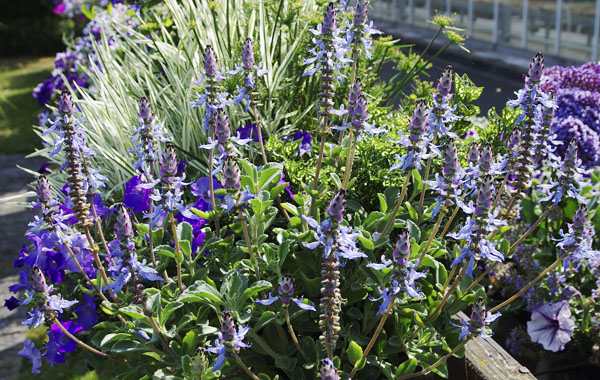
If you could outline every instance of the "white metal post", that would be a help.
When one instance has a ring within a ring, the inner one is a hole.
[[[492,39],[492,43],[496,44],[498,40],[498,36],[499,16],[499,0],[494,0],[493,5],[493,24]]]
[[[445,3],[445,12],[446,16],[450,16],[451,8],[451,0],[446,0]]]
[[[523,0],[522,19],[521,43],[521,48],[526,48],[527,40],[527,31],[528,27],[527,23],[528,15],[528,0]]]
[[[393,0],[392,3],[392,9],[391,14],[392,18],[392,22],[395,23],[397,22],[397,16],[396,18],[397,12],[397,0]]]
[[[594,27],[594,31],[592,51],[592,58],[591,56],[592,61],[598,61],[599,38],[600,32],[600,0],[596,0],[595,14]]]
[[[554,46],[553,53],[555,55],[559,55],[560,45],[561,28],[562,22],[561,18],[562,16],[562,0],[556,0],[556,4],[555,25]]]
[[[409,9],[408,22],[411,24],[415,23],[414,22],[414,0],[408,0]]]
[[[468,0],[468,10],[467,29],[467,35],[472,37],[473,33],[473,0]]]
[[[431,0],[426,0],[425,3],[425,5],[426,21],[430,20],[431,16]],[[426,24],[429,25],[429,23]]]

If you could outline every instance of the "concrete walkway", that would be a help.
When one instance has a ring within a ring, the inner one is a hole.
[[[7,380],[17,379],[20,366],[21,359],[16,353],[22,349],[22,343],[25,338],[26,328],[19,323],[23,320],[23,313],[19,310],[10,311],[3,306],[5,300],[11,296],[8,287],[18,282],[18,269],[13,267],[13,261],[17,257],[23,243],[27,241],[24,236],[28,222],[32,219],[33,213],[23,205],[14,204],[17,202],[27,202],[28,200],[23,194],[29,191],[27,184],[32,181],[32,176],[17,167],[17,165],[37,171],[45,160],[40,158],[27,159],[19,155],[11,155],[7,156],[0,156],[0,199],[22,195],[10,203],[0,202],[0,230],[2,238],[0,242],[0,379]]]

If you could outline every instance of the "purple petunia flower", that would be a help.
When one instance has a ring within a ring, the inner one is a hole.
[[[565,344],[570,341],[575,327],[575,323],[571,318],[571,313],[567,300],[556,303],[545,304],[534,309],[532,313],[532,320],[527,323],[527,330],[532,341],[542,344],[544,349],[556,352],[564,349]]]
[[[69,338],[56,323],[53,323],[48,334],[49,339],[46,346],[46,351],[43,357],[52,365],[66,362],[64,355],[67,353],[71,353],[75,351],[77,346],[76,342]],[[67,321],[62,323],[63,327],[70,333],[74,335],[84,330],[81,325],[71,321]]]
[[[84,331],[91,330],[98,322],[98,316],[96,312],[96,304],[93,296],[86,294],[83,296],[84,300],[83,303],[75,307],[72,311],[78,316],[77,320],[78,324],[82,327]]]
[[[125,190],[123,202],[127,207],[133,209],[134,212],[144,212],[148,210],[150,206],[150,196],[152,189],[146,188],[139,186],[145,183],[142,179],[142,175],[138,176],[134,176],[127,182],[125,186]]]

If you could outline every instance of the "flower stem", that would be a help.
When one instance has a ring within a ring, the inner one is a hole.
[[[233,355],[239,366],[245,371],[248,376],[254,380],[260,380],[260,378],[251,371],[249,367],[248,368],[235,351],[233,351]]]
[[[259,143],[261,154],[264,164],[268,163],[266,155],[263,141],[262,136],[262,129],[260,121],[258,115],[256,104],[254,100],[252,95],[251,94],[251,99],[253,114],[255,121]]]
[[[365,359],[374,345],[384,326],[386,321],[390,314],[396,297],[395,295],[391,295],[389,304],[384,313],[381,317],[378,326],[365,349],[359,362]],[[354,367],[350,373],[349,378],[352,378],[359,368]]]
[[[209,173],[209,187],[212,209],[214,214],[215,230],[215,236],[220,238],[220,233],[219,218],[217,210],[214,192],[213,175],[212,173],[214,164],[214,147],[210,149],[209,156],[209,167],[208,165]],[[214,141],[215,137],[215,132],[214,119],[210,121],[211,135],[211,141]]]
[[[433,156],[432,156],[428,158],[428,159],[426,168],[422,182],[422,188],[420,196],[418,212],[418,217],[417,224],[420,224],[422,216],[424,200],[426,189],[427,186],[425,182],[428,180],[430,172]],[[437,136],[437,131],[436,131],[433,138],[433,142],[431,143],[435,144]]]
[[[509,173],[508,171],[504,178],[502,184],[501,184],[496,197],[492,210],[496,209],[500,201],[508,180],[508,179],[510,175],[510,171]]]
[[[260,281],[261,279],[258,263],[253,251],[252,246],[247,224],[243,213],[240,207],[239,212],[239,216],[243,231],[245,240],[247,245],[250,257],[254,267],[257,281]]]
[[[437,232],[439,229],[442,220],[445,215],[446,211],[446,206],[443,206],[441,210],[436,223],[422,252],[417,262],[417,265],[419,265],[429,249],[433,240],[437,234]]]
[[[102,279],[107,286],[109,283],[108,278],[105,271],[102,263],[99,256],[99,250],[92,237],[88,226],[84,226],[85,232],[90,248],[91,252],[92,251],[97,268],[101,275]],[[113,295],[113,300],[118,301],[117,295]]]
[[[447,301],[450,296],[458,286],[460,282],[464,276],[468,267],[468,261],[467,261],[454,281],[452,285],[445,294],[441,301],[438,305],[433,313],[427,318],[426,322],[430,322],[435,319]],[[412,337],[416,336],[415,332]]]
[[[352,168],[354,160],[355,150],[357,142],[357,138],[353,138],[353,129],[354,128],[350,127],[348,148],[346,164],[342,186],[342,190],[347,190],[347,188],[351,175]]]
[[[360,51],[358,42],[355,40],[353,43],[353,55],[352,57],[353,63],[351,75],[351,82],[350,80],[351,87],[354,86],[356,80],[356,76],[358,61],[358,56]],[[339,139],[339,143],[337,144],[341,145],[343,141],[344,135],[344,131],[341,131],[340,134]],[[345,125],[349,114],[347,113],[344,117],[342,125]]]
[[[396,204],[384,229],[379,238],[386,236],[390,232],[394,225],[395,217],[406,194],[409,182],[410,182],[412,171],[409,171],[407,175],[401,191],[401,193]]]
[[[454,349],[445,355],[433,364],[426,368],[421,371],[414,373],[398,377],[396,380],[404,380],[424,375],[436,368],[447,360],[451,356],[460,350],[471,338],[471,336],[469,336],[455,347]]]
[[[94,220],[96,228],[98,233],[104,249],[106,253],[106,256],[111,264],[111,265],[115,265],[113,260],[111,256],[110,255],[110,251],[104,236],[103,231],[101,225],[100,219],[97,214],[96,208],[94,204],[93,197],[90,197],[90,206]]]
[[[177,360],[179,360],[179,357],[174,353],[170,347],[166,338],[160,329],[152,315],[152,310],[150,310],[147,306],[145,302],[142,302],[142,307],[145,315],[148,317],[151,324],[153,328],[158,335],[165,348],[169,353],[172,356]]]
[[[179,240],[176,228],[175,220],[171,211],[169,215],[172,233],[173,233],[175,248],[176,259],[177,273],[177,277],[178,287],[181,293],[184,289],[182,279],[181,264],[183,260],[183,252],[182,252],[179,244]]]
[[[53,321],[63,332],[66,336],[72,340],[77,344],[87,350],[102,357],[109,359],[115,360],[126,363],[130,362],[126,359],[115,357],[98,350],[88,345],[77,338],[66,329],[58,319],[54,316]]]
[[[326,137],[326,130],[328,122],[328,116],[324,116],[324,126],[323,133],[321,139],[319,154],[317,164],[315,176],[313,186],[313,193],[311,199],[311,203],[310,214],[313,218],[315,217],[317,192],[319,182],[319,178],[323,160],[324,152]]]
[[[445,236],[449,229],[452,223],[460,210],[460,206],[456,206],[450,218],[442,231],[441,236],[443,238]]]
[[[310,362],[310,360],[305,353],[301,347],[296,336],[292,325],[290,319],[289,314],[288,307],[286,304],[284,307],[284,313],[287,326],[291,337],[297,348],[299,352],[302,356],[307,362]]]
[[[491,309],[490,312],[491,313],[495,312],[505,306],[511,303],[517,299],[526,292],[548,273],[554,269],[563,261],[570,255],[566,253],[563,256],[556,259],[554,263],[543,271],[518,292],[511,297],[500,304]]]

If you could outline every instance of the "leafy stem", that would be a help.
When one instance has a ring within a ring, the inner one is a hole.
[[[284,314],[287,326],[291,337],[297,348],[299,352],[302,356],[307,362],[310,362],[310,360],[301,347],[297,338],[290,320],[288,306],[288,304],[284,305]]]
[[[180,292],[183,292],[184,288],[183,286],[182,279],[181,264],[183,260],[183,254],[180,247],[179,240],[176,228],[175,220],[171,211],[169,214],[170,222],[174,240],[175,248],[176,261],[177,271],[177,281]]]
[[[401,193],[395,206],[386,225],[385,226],[380,238],[385,236],[389,234],[394,225],[396,215],[403,201],[407,191],[408,185],[411,179],[412,171],[409,170],[402,188]]]

